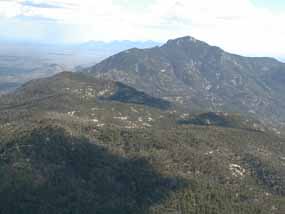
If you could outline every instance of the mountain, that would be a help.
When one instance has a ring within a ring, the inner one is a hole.
[[[4,95],[0,99],[0,213],[14,214],[19,213],[40,214],[53,213],[57,214],[68,213],[94,213],[107,214],[111,213],[134,214],[213,213],[226,214],[230,213],[247,214],[283,214],[285,210],[285,188],[284,177],[285,139],[264,128],[258,121],[241,115],[222,112],[213,112],[194,114],[186,111],[178,105],[150,95],[119,82],[91,77],[87,74],[79,73],[63,72],[47,78],[30,81],[11,93]]]
[[[156,47],[147,49],[139,49],[135,48],[120,53],[106,59],[92,67],[84,70],[93,76],[106,78],[122,82],[145,92],[179,104],[192,111],[217,111],[238,112],[253,116],[272,125],[280,124],[284,125],[285,115],[285,97],[284,93],[285,89],[285,64],[278,61],[272,58],[265,58],[245,57],[228,53],[218,47],[212,46],[204,42],[188,36],[169,41],[160,47]]]
[[[123,40],[120,40],[116,41],[105,42],[101,41],[91,41],[79,44],[76,44],[70,47],[70,48],[73,52],[79,59],[77,60],[78,62],[76,67],[75,65],[75,69],[79,71],[88,66],[92,65],[96,62],[98,62],[102,60],[107,57],[111,56],[122,51],[132,48],[147,48],[154,47],[160,45],[160,43],[152,41],[135,41]]]
[[[173,111],[173,107],[170,102],[157,98],[151,96],[118,82],[96,79],[79,73],[63,72],[49,78],[45,78],[31,81],[27,83],[12,93],[2,96],[0,100],[0,121],[6,123],[10,121],[22,121],[27,124],[26,118],[51,118],[55,119],[62,118],[62,121],[72,122],[84,122],[94,124],[95,127],[106,126],[112,125],[117,127],[128,128],[135,127],[139,128],[152,127],[153,121],[165,121],[160,116],[160,111]]]

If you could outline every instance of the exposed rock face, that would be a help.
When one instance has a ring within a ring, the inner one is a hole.
[[[217,47],[208,45],[204,42],[195,39],[191,37],[184,37],[173,40],[170,40],[162,46],[149,49],[132,49],[119,53],[86,70],[94,76],[107,78],[122,82],[153,95],[181,104],[185,107],[193,110],[226,111],[240,112],[254,115],[261,119],[272,122],[281,122],[285,120],[285,64],[271,58],[254,58],[244,57],[228,53]]]

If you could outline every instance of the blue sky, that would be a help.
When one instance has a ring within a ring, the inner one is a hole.
[[[49,42],[71,43],[92,40],[110,41],[115,40],[152,40],[164,42],[168,39],[189,35],[221,47],[229,51],[247,55],[285,56],[285,30],[282,26],[285,22],[285,0],[279,0],[165,0],[67,0],[0,0],[0,38],[19,40],[27,40]]]

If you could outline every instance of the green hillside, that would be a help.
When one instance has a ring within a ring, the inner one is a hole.
[[[175,105],[116,82],[91,78],[85,75],[65,72],[49,78],[30,82],[12,94],[6,95],[0,99],[0,174],[1,178],[0,189],[0,214],[10,213],[45,214],[51,213],[68,214],[98,213],[103,214],[119,213],[158,214],[188,213],[211,214],[283,214],[285,210],[285,169],[285,140],[266,129],[260,131],[261,124],[257,121],[247,121],[241,115],[213,112],[196,115],[180,110]]]

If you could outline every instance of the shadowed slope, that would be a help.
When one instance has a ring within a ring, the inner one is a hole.
[[[117,213],[127,214],[128,213],[144,213],[148,211],[149,206],[153,205],[166,198],[169,192],[177,190],[184,185],[182,181],[177,178],[164,177],[158,174],[147,161],[143,159],[122,157],[116,154],[113,154],[105,148],[96,145],[87,140],[68,136],[62,129],[49,127],[44,127],[33,130],[31,133],[25,133],[17,139],[17,137],[3,145],[0,145],[0,176],[1,180],[0,189],[0,213],[18,214],[19,213],[35,214],[52,213],[56,214],[79,213],[90,214],[98,213],[102,214]]]

